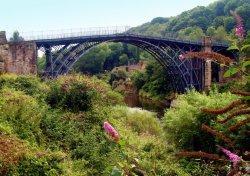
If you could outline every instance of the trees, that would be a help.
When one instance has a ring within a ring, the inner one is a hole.
[[[94,48],[83,57],[79,59],[74,68],[76,69],[74,70],[81,72],[91,74],[96,74],[102,72],[104,68],[103,68],[105,60],[111,53],[111,51],[107,44],[104,44]]]
[[[186,39],[189,40],[187,39],[194,40],[199,40],[205,35],[203,31],[200,27],[190,27],[183,29],[179,31],[178,36],[178,38],[182,39]]]
[[[219,41],[226,41],[227,39],[227,33],[224,27],[223,26],[219,26],[221,27],[218,27],[216,31],[215,32],[215,33],[213,37],[214,40]]]
[[[11,42],[17,42],[24,41],[24,38],[20,36],[19,32],[17,31],[16,30],[13,34],[13,35],[10,39]]]
[[[169,19],[168,18],[160,17],[156,17],[158,18],[154,18],[151,22],[151,24],[157,24],[155,23],[162,24],[163,24],[169,21]]]
[[[111,70],[115,67],[123,65],[127,65],[129,63],[137,63],[139,60],[141,51],[136,47],[135,46],[119,43],[104,43],[106,44],[99,45],[92,49],[81,58],[79,60],[75,65],[74,67],[75,71],[85,73],[94,74],[98,74],[103,72],[106,70]]]
[[[232,32],[234,27],[235,23],[233,19],[230,14],[230,10],[236,10],[237,13],[242,16],[245,23],[246,30],[250,30],[250,21],[249,17],[250,13],[249,9],[250,9],[250,0],[221,0],[212,4],[207,7],[200,7],[200,6],[188,11],[186,11],[175,17],[167,18],[157,18],[152,20],[151,22],[135,28],[130,32],[133,32],[147,35],[162,36],[170,36],[168,35],[174,36],[178,35],[179,38],[190,39],[190,36],[192,39],[196,39],[196,36],[201,36],[201,30],[193,29],[196,30],[193,35],[184,36],[185,33],[191,34],[184,29],[196,26],[200,28],[204,31],[208,31],[208,28],[212,26],[221,30],[220,26],[223,26],[228,33]]]
[[[224,20],[224,26],[227,32],[231,32],[231,31],[234,27],[236,23],[235,22],[234,18],[232,17],[225,17]]]
[[[126,54],[122,54],[119,58],[119,65],[127,65],[129,61],[129,59],[127,55]]]
[[[216,17],[217,16],[221,16],[225,15],[224,10],[225,4],[226,3],[222,1],[218,1],[217,3],[216,1],[214,8]]]
[[[166,76],[167,74],[166,70],[162,67],[155,61],[151,61],[146,68],[145,72],[135,72],[132,76],[131,78],[133,83],[137,88],[139,90],[141,90],[148,93],[150,96],[159,98],[163,98],[168,94],[170,93],[172,89],[171,84],[169,77]]]
[[[216,31],[215,27],[213,26],[211,26],[207,29],[206,34],[206,35],[210,36],[214,36]]]

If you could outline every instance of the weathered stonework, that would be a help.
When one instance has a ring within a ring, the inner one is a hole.
[[[6,44],[7,42],[6,36],[6,32],[4,31],[0,31],[0,44]]]
[[[36,58],[37,56],[36,44],[33,42],[20,42],[16,43],[12,43],[0,44],[0,72],[14,73],[19,74],[36,74],[37,72]]]

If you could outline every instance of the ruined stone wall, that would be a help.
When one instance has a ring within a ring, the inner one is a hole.
[[[19,74],[36,74],[37,72],[36,58],[37,56],[36,44],[33,42],[20,42],[16,43],[10,43],[0,44],[0,72],[14,73]]]
[[[7,43],[6,34],[6,32],[4,31],[0,31],[0,44],[4,44]]]

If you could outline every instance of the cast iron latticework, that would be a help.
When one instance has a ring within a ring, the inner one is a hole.
[[[77,60],[78,60],[92,48],[101,43],[108,42],[122,42],[136,46],[148,52],[167,70],[169,76],[172,80],[173,89],[177,91],[182,92],[189,88],[194,87],[199,90],[202,90],[204,86],[204,63],[199,60],[180,60],[179,55],[185,52],[192,51],[201,51],[203,48],[203,44],[201,41],[197,42],[184,41],[166,38],[152,37],[145,36],[126,33],[122,33],[118,34],[102,35],[85,36],[61,38],[35,40],[38,49],[42,48],[45,52],[46,58],[46,68],[43,74],[48,77],[56,77],[59,75],[67,74]],[[212,44],[212,49],[226,55],[231,55],[231,53],[227,51],[227,45],[215,44]]]

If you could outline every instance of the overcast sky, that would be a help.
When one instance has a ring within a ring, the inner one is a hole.
[[[0,0],[1,4],[0,17],[0,30],[4,30],[11,34],[15,29],[22,32],[37,31],[55,30],[77,28],[95,27],[118,26],[126,25],[131,26],[136,26],[152,20],[153,18],[161,16],[162,17],[168,17],[178,15],[183,11],[188,10],[199,5],[205,6],[217,0]]]

